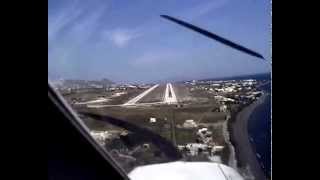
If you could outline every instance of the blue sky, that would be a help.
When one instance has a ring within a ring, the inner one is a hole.
[[[242,53],[187,29],[159,17],[159,15],[165,14],[182,19],[240,44],[261,53],[267,60],[271,60],[270,47],[271,34],[270,27],[271,20],[270,13],[270,5],[268,0],[164,0],[158,1],[140,0],[49,0],[48,11],[48,78],[95,79],[107,78],[119,82],[147,82],[175,78],[197,79],[221,77],[238,75],[270,72],[270,65],[266,62]]]

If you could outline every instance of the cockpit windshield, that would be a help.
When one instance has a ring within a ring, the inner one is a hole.
[[[49,0],[48,15],[48,81],[63,98],[88,128],[91,135],[100,146],[104,148],[127,174],[139,167],[156,164],[180,161],[187,162],[209,162],[226,165],[236,170],[244,177],[257,179],[270,178],[270,169],[271,89],[270,64],[271,60],[270,45],[271,34],[270,26],[271,22],[269,1],[206,0],[202,1],[190,0],[185,1],[171,0],[154,1],[78,0]],[[257,117],[265,121],[257,126]]]

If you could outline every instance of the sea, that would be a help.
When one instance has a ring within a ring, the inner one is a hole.
[[[256,153],[256,155],[263,170],[268,178],[272,177],[271,176],[271,82],[259,88],[268,94],[265,99],[263,103],[255,108],[255,109],[250,116],[248,122],[248,128],[250,139],[251,144]]]

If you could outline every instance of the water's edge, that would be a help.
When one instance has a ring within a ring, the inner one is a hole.
[[[267,177],[271,176],[270,162],[271,158],[271,136],[270,132],[271,126],[271,102],[271,97],[270,93],[266,92],[265,93],[266,95],[263,100],[253,111],[250,115],[248,121],[248,133],[250,137],[251,148],[253,149],[257,156],[261,167]]]
[[[245,143],[248,143],[244,141],[250,141],[249,138],[248,126],[251,115],[252,114],[253,114],[255,110],[265,102],[267,97],[268,97],[268,92],[267,94],[264,90],[264,93],[259,99],[244,107],[239,111],[231,115],[231,119],[228,122],[228,129],[230,136],[230,140],[232,148],[234,148],[235,152],[235,157],[236,166],[239,171],[245,178],[246,179],[254,179],[253,175],[254,173],[257,177],[257,174],[261,174],[258,176],[263,176],[260,171],[254,170],[252,169],[257,169],[257,167],[254,168],[249,165],[250,163],[243,159],[247,159],[250,158],[254,160],[258,161],[256,155],[255,149],[250,142],[250,147],[254,154],[251,153],[250,157],[240,157],[245,155],[238,153],[241,151],[237,145]],[[240,128],[242,128],[242,126],[246,127],[244,128],[243,133],[246,133],[247,139],[244,139],[234,138],[234,136],[237,136],[235,129]],[[252,171],[256,171],[257,172],[252,172]],[[241,123],[241,125],[238,124]]]

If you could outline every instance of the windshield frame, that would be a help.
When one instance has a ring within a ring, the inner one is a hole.
[[[48,81],[48,97],[65,116],[71,123],[73,127],[77,129],[86,139],[101,155],[122,177],[126,180],[130,180],[127,174],[123,168],[118,164],[116,160],[114,160],[108,151],[98,144],[98,142],[90,135],[90,131],[86,125],[83,122],[78,115],[70,106],[62,96],[54,89],[49,80]]]

